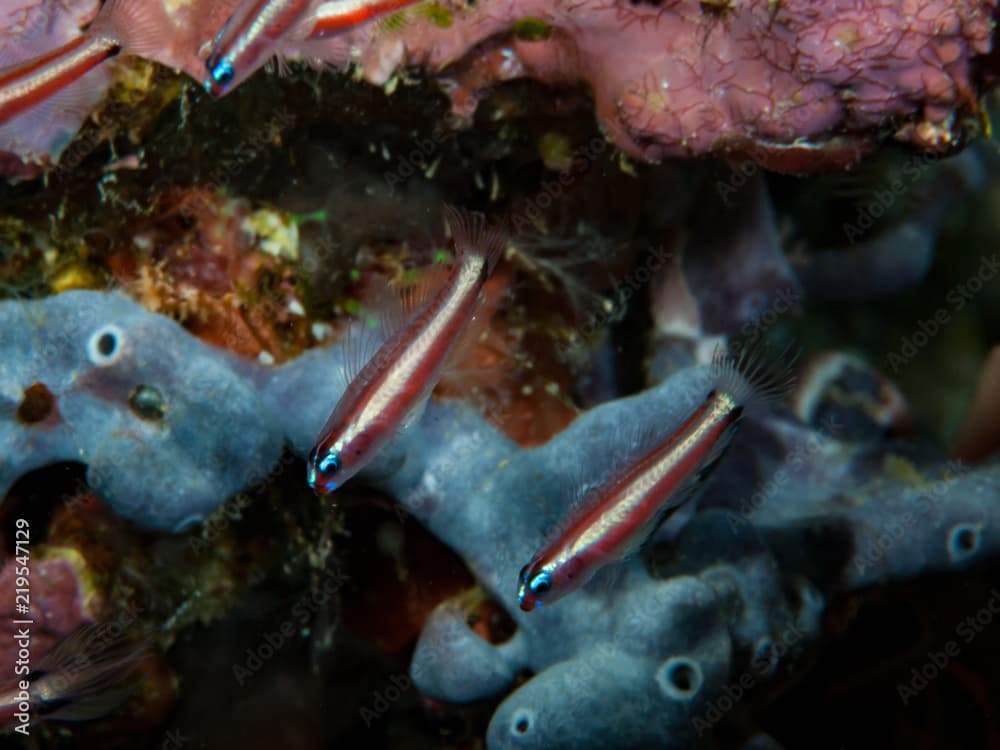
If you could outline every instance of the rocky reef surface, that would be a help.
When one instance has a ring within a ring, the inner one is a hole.
[[[580,483],[599,481],[611,458],[626,462],[634,445],[621,425],[645,424],[645,415],[656,414],[655,428],[668,432],[699,404],[709,375],[697,367],[682,370],[656,388],[590,410],[542,447],[520,448],[467,406],[435,406],[371,468],[369,483],[384,490],[463,558],[478,581],[514,618],[518,631],[507,641],[493,646],[469,628],[464,610],[447,601],[431,614],[416,649],[412,671],[417,689],[429,696],[456,703],[502,695],[524,669],[535,676],[500,705],[489,727],[489,747],[550,747],[564,741],[575,747],[688,747],[715,725],[720,703],[744,673],[759,681],[795,664],[818,639],[825,600],[833,595],[928,574],[961,570],[996,553],[999,543],[1000,468],[993,464],[968,472],[879,439],[847,440],[847,426],[831,414],[819,425],[781,418],[754,426],[732,450],[740,459],[724,462],[703,509],[668,546],[671,560],[657,565],[655,577],[638,558],[560,605],[530,615],[517,610],[515,592],[517,572],[568,508]],[[119,514],[145,526],[175,531],[202,520],[223,499],[256,482],[277,464],[283,440],[305,454],[326,415],[311,408],[314,399],[333,404],[339,394],[329,375],[338,368],[339,348],[314,350],[271,372],[212,350],[175,324],[112,294],[70,291],[37,303],[3,302],[4,330],[19,330],[29,344],[10,358],[24,373],[4,372],[7,393],[43,373],[52,396],[51,412],[31,424],[6,423],[4,488],[31,469],[70,459],[88,464],[87,483]],[[149,477],[167,475],[171,482],[149,482]]]

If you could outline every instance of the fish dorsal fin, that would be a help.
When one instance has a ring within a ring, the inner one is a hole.
[[[712,367],[715,388],[730,395],[750,415],[759,416],[786,399],[795,384],[794,370],[800,351],[790,344],[778,352],[770,351],[765,339],[761,337],[742,349],[736,349],[728,356],[721,347],[717,347],[713,356]]]
[[[398,288],[395,308],[402,317],[402,325],[406,325],[417,315],[424,310],[427,304],[443,289],[449,278],[450,270],[446,266],[435,264],[420,271],[419,276],[415,282]],[[397,322],[397,329],[402,326]],[[390,305],[388,309],[393,309]]]
[[[339,372],[342,388],[346,391],[359,377],[364,369],[385,342],[385,338],[377,320],[369,315],[362,315],[360,319],[349,324],[341,341],[342,360]]]
[[[468,257],[480,258],[485,262],[487,275],[492,274],[505,252],[509,243],[506,231],[498,225],[490,224],[484,214],[465,210],[449,205],[444,205],[443,213],[455,246],[457,263],[461,263]]]
[[[422,274],[416,283],[401,287],[388,282],[376,294],[372,303],[363,309],[359,319],[349,326],[344,336],[342,345],[344,354],[341,374],[345,389],[356,380],[370,361],[389,340],[407,328],[422,311],[445,282],[448,269],[435,268]]]

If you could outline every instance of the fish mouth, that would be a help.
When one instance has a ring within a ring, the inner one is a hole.
[[[522,611],[529,612],[533,611],[537,607],[537,603],[527,598],[519,598],[519,606]]]
[[[307,482],[316,495],[324,496],[333,492],[338,488],[337,484],[332,482],[325,484],[318,481],[316,467],[310,463],[307,472]]]

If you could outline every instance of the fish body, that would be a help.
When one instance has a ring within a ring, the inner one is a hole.
[[[351,381],[323,429],[308,461],[308,482],[316,492],[325,493],[335,490],[365,466],[419,411],[431,394],[468,324],[481,304],[481,291],[506,244],[503,234],[486,227],[484,217],[450,210],[448,214],[456,250],[456,262],[447,279],[413,314],[408,323],[391,335]]]
[[[322,39],[350,29],[370,21],[401,10],[413,5],[421,0],[330,0],[319,4],[311,18],[312,27],[308,39]]]
[[[219,31],[214,40],[205,64],[207,77],[204,82],[205,89],[214,96],[221,97],[228,93],[278,52],[278,43],[289,35],[307,16],[311,4],[310,0],[243,0]]]
[[[73,86],[88,73],[106,60],[119,54],[142,54],[152,52],[161,43],[164,32],[162,13],[156,10],[156,4],[131,0],[108,0],[90,27],[77,38],[37,58],[19,63],[0,71],[0,125],[29,112],[38,110],[44,105],[70,110],[77,104]]]
[[[77,81],[102,62],[120,52],[121,48],[117,40],[102,36],[83,35],[61,47],[38,58],[0,72],[0,123],[6,122],[43,102]]]
[[[522,569],[519,576],[518,597],[520,609],[530,612],[544,603],[551,603],[585,585],[602,567],[626,558],[637,551],[669,514],[689,500],[729,445],[746,409],[756,409],[787,391],[788,382],[772,378],[750,358],[735,360],[723,357],[720,350],[714,362],[716,384],[703,401],[679,427],[653,445],[626,469],[597,489],[583,510]]]

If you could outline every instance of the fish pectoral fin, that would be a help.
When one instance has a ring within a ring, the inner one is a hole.
[[[364,368],[375,355],[385,341],[384,333],[376,324],[363,318],[349,326],[342,339],[341,347],[342,353],[342,359],[338,372],[344,392],[353,384],[357,387],[356,381]]]
[[[445,266],[436,265],[422,271],[415,283],[405,285],[389,284],[382,288],[376,296],[372,306],[380,325],[384,330],[387,338],[409,325],[414,318],[441,289],[448,279],[449,271]]]
[[[425,412],[429,397],[425,397],[420,400],[404,417],[397,431],[397,435],[407,431],[410,427],[419,422]]]
[[[637,548],[642,553],[657,535],[657,531],[671,519],[676,517],[681,523],[671,530],[672,535],[678,535],[683,525],[693,515],[694,510],[686,507],[695,500],[702,491],[725,452],[734,434],[734,426],[730,426],[727,431],[716,443],[703,459],[698,467],[677,489],[644,530],[642,539]],[[678,513],[680,508],[685,508],[685,514]]]
[[[356,383],[358,376],[386,342],[409,325],[431,297],[439,289],[446,271],[442,269],[430,272],[413,286],[402,288],[389,284],[381,288],[365,312],[360,315],[360,320],[349,326],[343,338],[343,358],[340,373],[344,390]]]
[[[513,349],[508,341],[491,328],[491,321],[501,302],[505,286],[501,283],[485,287],[479,293],[474,310],[445,360],[441,379],[444,384],[464,395],[472,394],[478,389],[487,389],[503,377],[502,369],[511,365],[515,359]]]
[[[616,591],[620,590],[626,573],[626,568],[622,561],[618,561],[606,565],[597,570],[585,585],[585,590],[592,594],[603,596],[613,596]]]

